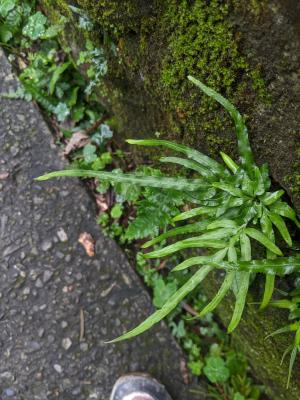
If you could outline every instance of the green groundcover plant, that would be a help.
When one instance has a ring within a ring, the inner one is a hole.
[[[166,257],[184,249],[193,248],[205,250],[203,255],[194,256],[185,260],[172,270],[177,271],[195,266],[199,267],[186,283],[167,299],[164,305],[134,329],[111,341],[115,342],[131,338],[142,333],[164,318],[194,289],[216,268],[225,271],[224,280],[215,296],[199,315],[201,317],[214,310],[231,289],[235,295],[235,304],[232,318],[228,327],[228,332],[232,332],[237,327],[243,312],[252,274],[260,273],[265,275],[265,289],[260,308],[265,308],[271,301],[276,275],[282,276],[300,271],[300,255],[286,257],[276,242],[275,229],[290,248],[293,241],[283,218],[291,220],[300,228],[296,213],[282,198],[284,190],[270,191],[271,184],[267,163],[259,167],[255,164],[248,137],[247,128],[242,117],[236,108],[225,98],[190,75],[188,79],[205,93],[221,104],[229,113],[235,124],[240,160],[240,165],[226,154],[221,152],[224,165],[197,151],[183,145],[163,140],[128,140],[128,143],[141,146],[161,146],[182,155],[182,157],[174,156],[163,157],[160,161],[179,165],[201,176],[191,179],[182,177],[148,176],[141,173],[128,173],[73,169],[51,172],[36,179],[41,181],[57,177],[92,177],[115,183],[121,182],[139,186],[158,188],[176,193],[180,192],[186,203],[194,207],[175,216],[172,222],[180,224],[145,243],[142,248],[148,248],[178,235],[187,235],[187,238],[179,240],[159,249],[143,254],[146,259]],[[274,306],[290,308],[293,322],[273,333],[295,332],[294,340],[285,353],[291,352],[288,380],[289,385],[292,368],[297,354],[300,349],[300,330],[299,299],[296,292],[292,301],[284,300],[272,302]],[[262,246],[265,252],[265,259],[252,259],[252,246],[253,240]],[[186,225],[181,222],[191,220]]]

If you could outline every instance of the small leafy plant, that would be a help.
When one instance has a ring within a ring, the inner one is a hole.
[[[237,326],[242,316],[251,279],[251,274],[259,272],[265,275],[265,289],[260,308],[265,308],[270,302],[274,288],[275,275],[286,275],[300,270],[300,255],[285,257],[276,242],[275,229],[290,248],[293,241],[283,218],[291,219],[299,229],[300,225],[294,210],[282,199],[285,190],[270,191],[271,184],[267,165],[257,166],[254,161],[244,120],[236,108],[222,96],[190,75],[188,79],[205,93],[221,104],[229,113],[235,124],[240,160],[240,165],[226,154],[221,152],[224,165],[197,151],[183,145],[163,140],[128,140],[128,143],[143,146],[161,146],[183,155],[183,157],[173,156],[163,157],[160,162],[177,164],[201,176],[193,179],[180,177],[150,176],[138,172],[129,174],[102,171],[82,170],[78,169],[52,172],[36,179],[41,180],[64,176],[73,177],[92,177],[116,183],[125,183],[179,193],[186,203],[194,206],[175,216],[171,221],[175,223],[190,220],[188,224],[180,224],[145,243],[142,247],[147,248],[179,235],[187,235],[189,237],[143,255],[147,259],[167,257],[181,250],[191,248],[205,250],[206,253],[186,259],[175,267],[172,271],[178,271],[195,266],[200,266],[189,280],[167,299],[163,306],[134,329],[113,340],[112,342],[128,339],[144,332],[166,316],[215,269],[225,270],[225,276],[218,292],[208,305],[199,313],[200,318],[215,309],[229,291],[233,290],[236,299],[232,318],[228,327],[228,332],[232,332]],[[300,319],[274,333],[295,332],[294,342],[287,350],[291,355],[288,382],[289,383],[292,367],[300,347]],[[252,259],[253,240],[264,248],[265,259]]]

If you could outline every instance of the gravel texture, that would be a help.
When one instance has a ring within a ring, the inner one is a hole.
[[[95,223],[95,211],[93,203],[84,187],[78,180],[62,179],[49,182],[35,182],[33,178],[47,171],[63,168],[63,161],[53,144],[51,134],[39,111],[32,103],[0,97],[0,273],[0,399],[33,400],[60,399],[107,400],[114,382],[122,374],[135,371],[148,371],[166,385],[175,400],[194,399],[187,386],[183,382],[183,355],[163,323],[140,337],[118,344],[105,344],[103,340],[113,338],[133,327],[152,311],[151,301],[147,292],[120,249],[112,240],[105,238]],[[4,54],[0,49],[0,94],[16,89],[18,84]],[[84,232],[91,234],[96,243],[94,257],[89,257],[77,239]]]

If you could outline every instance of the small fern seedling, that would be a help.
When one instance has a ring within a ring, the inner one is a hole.
[[[251,279],[251,274],[258,272],[265,275],[265,289],[260,308],[265,308],[271,300],[276,275],[285,275],[300,270],[300,256],[285,257],[276,242],[274,230],[277,230],[288,246],[292,246],[292,239],[284,219],[291,219],[299,229],[300,225],[294,210],[282,199],[285,190],[270,191],[271,183],[267,164],[256,166],[248,138],[247,127],[238,110],[224,97],[190,75],[188,79],[205,93],[221,104],[229,113],[235,124],[240,162],[236,163],[231,157],[222,152],[223,165],[198,151],[177,143],[163,140],[127,140],[131,144],[141,146],[159,146],[171,150],[181,156],[162,157],[161,162],[176,164],[200,174],[198,178],[190,179],[179,177],[151,176],[87,170],[68,170],[52,172],[36,179],[45,180],[56,177],[92,177],[113,182],[123,182],[141,186],[180,191],[189,203],[196,206],[176,216],[173,220],[174,224],[180,222],[179,226],[173,228],[144,244],[142,248],[148,248],[167,239],[181,235],[188,236],[158,250],[147,252],[144,257],[148,259],[166,257],[181,250],[189,248],[208,249],[210,254],[188,258],[173,269],[177,271],[195,266],[199,267],[189,280],[175,293],[169,298],[163,306],[134,329],[111,341],[115,342],[131,338],[142,333],[163,319],[170,312],[215,269],[225,270],[224,280],[214,298],[200,313],[200,317],[214,310],[230,290],[234,290],[235,300],[233,315],[228,327],[228,332],[232,332],[237,326],[242,316]],[[291,351],[290,372],[300,345],[300,321],[279,332],[293,331],[296,333],[294,343],[286,351]],[[253,240],[265,248],[265,258],[260,260],[252,258],[252,244]],[[182,221],[191,221],[183,226]]]

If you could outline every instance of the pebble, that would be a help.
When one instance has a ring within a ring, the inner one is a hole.
[[[45,272],[44,270],[43,277],[43,282],[45,283],[49,281],[52,277],[53,275],[53,271],[47,270]]]
[[[45,330],[44,328],[39,328],[38,331],[38,335],[40,338],[43,337]]]
[[[52,242],[49,240],[44,240],[41,245],[41,249],[44,251],[47,251],[51,249],[52,247]]]
[[[43,283],[41,279],[39,277],[36,281],[35,286],[38,288],[42,288],[43,287]]]
[[[57,230],[57,235],[61,242],[66,242],[68,239],[68,237],[64,229],[63,228],[59,228],[58,232]]]
[[[25,287],[23,291],[24,296],[25,295],[29,295],[30,293],[30,287]]]
[[[80,350],[86,352],[88,349],[88,344],[85,342],[81,342],[80,345]]]
[[[53,367],[56,372],[60,374],[64,371],[63,370],[61,366],[62,365],[56,364],[55,363]]]
[[[67,337],[67,338],[62,339],[62,347],[66,350],[67,350],[72,346],[72,342],[71,339]]]
[[[4,392],[6,396],[11,397],[15,395],[15,391],[11,388],[6,388]]]
[[[61,322],[61,326],[63,329],[67,328],[68,324],[67,321],[63,321]]]

